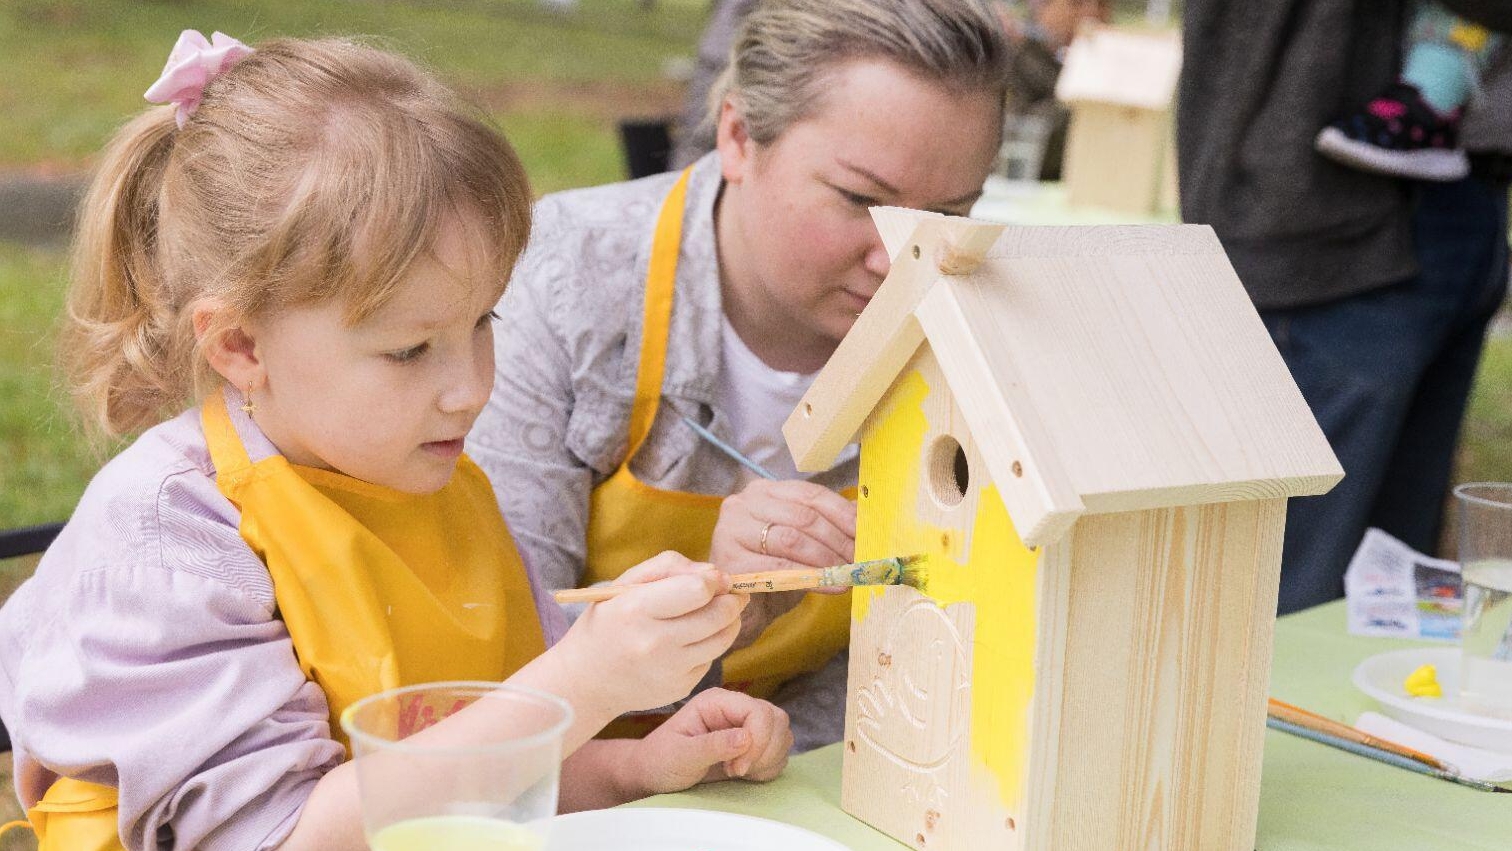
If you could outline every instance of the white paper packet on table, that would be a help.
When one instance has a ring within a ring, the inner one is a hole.
[[[1489,782],[1504,783],[1512,780],[1512,753],[1506,753],[1449,742],[1436,736],[1372,711],[1363,712],[1354,726],[1361,731],[1385,740],[1409,747],[1435,757],[1451,765],[1464,776]]]
[[[1345,577],[1349,632],[1356,635],[1458,641],[1463,593],[1459,564],[1455,561],[1435,558],[1418,552],[1380,529],[1369,528],[1348,567]]]

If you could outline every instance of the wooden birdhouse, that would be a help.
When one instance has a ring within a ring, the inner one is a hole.
[[[1134,30],[1091,24],[1083,28],[1068,49],[1056,89],[1056,97],[1071,108],[1063,170],[1068,202],[1071,206],[1094,206],[1145,215],[1175,208],[1176,182],[1172,109],[1181,62],[1180,34],[1174,31]]]
[[[1343,473],[1211,229],[1205,226],[1013,227],[888,207],[872,211],[894,264],[885,281],[784,427],[799,469],[824,469],[848,442],[861,441],[856,558],[925,554],[928,579],[924,588],[858,589],[854,596],[842,798],[844,809],[910,846],[925,849],[1249,851],[1253,845],[1286,497],[1327,492]]]

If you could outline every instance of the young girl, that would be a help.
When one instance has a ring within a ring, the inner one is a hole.
[[[564,696],[576,710],[565,744],[562,808],[598,807],[731,775],[766,780],[782,770],[790,740],[785,716],[768,703],[720,690],[701,693],[654,737],[641,741],[588,741],[612,717],[681,699],[736,636],[743,602],[714,568],[664,553],[632,571],[633,592],[594,607],[569,630],[519,558],[486,478],[462,453],[462,440],[489,395],[493,365],[492,308],[528,235],[530,194],[513,150],[409,62],[347,41],[272,40],[254,51],[227,37],[185,32],[148,99],[163,104],[126,125],[109,147],[81,218],[65,345],[78,398],[110,434],[152,427],[100,472],[35,575],[0,611],[0,716],[13,737],[17,788],[47,849],[363,849],[354,776],[333,718],[355,700],[383,689],[430,680],[506,680]]]

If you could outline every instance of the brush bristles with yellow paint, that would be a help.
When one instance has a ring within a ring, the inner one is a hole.
[[[904,585],[923,589],[927,579],[924,555],[916,555],[873,560],[822,568],[772,571],[733,575],[730,590],[735,593],[763,593],[837,587]],[[559,603],[576,603],[597,602],[611,599],[633,586],[614,585],[579,589],[568,589],[556,592],[553,598]]]

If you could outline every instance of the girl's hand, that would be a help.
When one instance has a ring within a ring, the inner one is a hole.
[[[634,587],[612,600],[591,605],[550,653],[560,654],[576,685],[574,697],[589,704],[578,710],[612,718],[625,712],[663,706],[686,697],[716,659],[729,649],[739,630],[747,596],[728,594],[729,578],[709,564],[694,563],[676,552],[665,552],[624,573],[614,584]]]
[[[716,688],[701,691],[678,712],[639,743],[634,762],[635,784],[650,794],[681,791],[699,783],[737,778],[764,782],[778,777],[785,767],[793,741],[787,714],[772,703],[737,692]]]
[[[774,481],[759,479],[723,501],[711,544],[710,560],[729,574],[835,566],[853,561],[856,527],[856,507],[852,502],[829,489],[807,481]],[[753,604],[746,609],[734,647],[743,647],[754,641],[771,622],[801,601],[806,591],[752,594]]]

